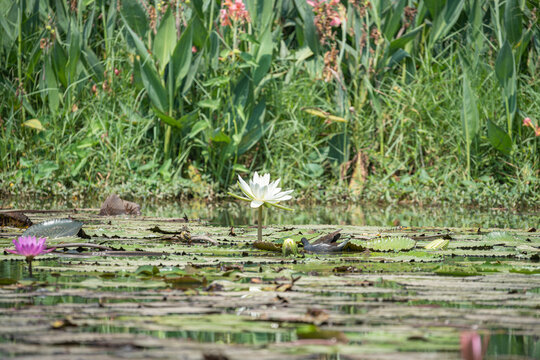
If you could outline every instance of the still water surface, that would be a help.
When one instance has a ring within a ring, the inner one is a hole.
[[[391,205],[377,205],[352,203],[348,205],[327,203],[321,203],[312,205],[288,204],[295,210],[291,212],[273,208],[265,209],[265,223],[281,225],[304,224],[321,224],[390,227],[398,226],[417,227],[444,227],[501,228],[526,229],[540,227],[540,211],[526,210],[520,212],[503,209],[477,209],[465,208],[459,205],[430,207]],[[133,200],[141,205],[142,215],[167,218],[186,216],[191,219],[203,219],[212,224],[223,226],[237,226],[255,223],[257,214],[250,208],[248,203],[232,202],[210,203],[202,201],[149,201],[143,200]],[[83,204],[79,203],[74,204],[40,199],[32,201],[23,201],[0,199],[0,208],[35,209],[33,210],[49,209],[96,208],[100,207],[100,201],[89,201]]]

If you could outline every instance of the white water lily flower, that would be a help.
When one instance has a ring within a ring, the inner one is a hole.
[[[238,183],[242,191],[246,197],[239,196],[231,193],[229,195],[242,200],[250,202],[250,207],[258,209],[257,237],[258,241],[262,241],[262,237],[263,209],[262,205],[269,206],[274,206],[286,210],[292,211],[293,210],[278,204],[278,202],[288,200],[292,198],[290,194],[294,190],[281,191],[281,188],[278,187],[280,179],[270,183],[270,174],[265,174],[261,176],[255,171],[253,179],[249,180],[249,184],[244,181],[241,176],[238,176],[239,181]]]
[[[251,202],[250,206],[253,208],[257,208],[264,204],[271,205],[286,209],[288,209],[277,204],[278,202],[288,200],[293,197],[289,194],[293,192],[293,190],[283,191],[278,187],[280,179],[270,183],[270,174],[265,174],[261,176],[255,171],[253,179],[249,180],[249,184],[244,181],[240,175],[238,177],[239,181],[239,185],[242,191],[247,197],[242,199]]]

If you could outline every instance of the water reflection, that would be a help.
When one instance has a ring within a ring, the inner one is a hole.
[[[223,331],[201,330],[178,330],[174,331],[158,330],[145,330],[132,327],[127,327],[107,325],[96,326],[84,327],[84,331],[103,333],[122,333],[141,334],[153,336],[159,338],[172,338],[187,339],[205,343],[228,344],[267,345],[265,344],[287,342],[296,340],[296,334],[295,329],[284,329],[283,331],[265,332],[238,329],[238,331]]]
[[[487,351],[487,355],[514,355],[525,356],[532,359],[540,359],[540,335],[524,335],[516,334],[516,332],[511,329],[507,330],[503,330],[492,332],[489,338],[489,343]]]
[[[466,227],[527,229],[533,227],[537,227],[540,222],[540,212],[536,211],[517,212],[498,209],[485,210],[464,208],[458,205],[453,207],[447,206],[430,207],[391,205],[378,205],[354,203],[346,204],[334,204],[328,202],[312,205],[288,204],[296,210],[291,212],[270,208],[265,211],[265,222],[271,224],[325,224],[388,227],[398,226],[419,227]],[[215,225],[234,226],[254,224],[256,220],[256,213],[245,203],[230,201],[218,203],[209,203],[200,200],[184,201],[169,201],[141,199],[133,200],[141,205],[143,215],[161,217],[181,217],[186,216],[192,219],[204,219]],[[21,200],[13,199],[0,199],[0,207],[26,209],[50,209],[99,208],[101,202],[97,200],[90,200],[83,203],[69,203],[45,199],[29,199]]]
[[[516,228],[527,229],[537,225],[540,221],[540,213],[520,213],[498,210],[482,211],[471,209],[442,207],[438,208],[403,207],[393,206],[382,207],[358,205],[339,205],[335,206],[321,204],[310,206],[297,206],[293,212],[289,212],[271,208],[265,211],[265,222],[272,224],[325,224],[388,227],[398,226],[419,227],[447,227]],[[224,226],[235,226],[255,223],[256,213],[244,204],[234,203],[228,203],[217,205],[210,205],[192,202],[188,204],[169,204],[157,206],[150,204],[145,209],[147,214],[162,217],[175,216],[180,217],[186,215],[191,218],[197,218],[210,219],[211,223]]]

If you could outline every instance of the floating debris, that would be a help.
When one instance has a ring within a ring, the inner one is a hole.
[[[0,226],[11,226],[19,228],[27,228],[33,224],[31,220],[24,214],[20,212],[7,212],[3,213],[0,213]]]
[[[99,215],[105,216],[118,215],[134,215],[138,216],[141,215],[140,206],[139,204],[121,199],[118,195],[112,194],[104,201],[102,205],[100,210]]]

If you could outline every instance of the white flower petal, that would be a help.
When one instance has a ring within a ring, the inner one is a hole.
[[[260,178],[261,180],[261,184],[264,185],[269,185],[270,181],[270,175],[271,174],[267,173],[265,174]]]
[[[261,180],[261,178],[256,171],[253,176],[252,181],[254,183],[260,184]]]
[[[259,200],[252,200],[250,204],[251,208],[257,208],[264,204],[264,202]]]
[[[239,184],[242,191],[245,195],[251,198],[255,197],[254,196],[252,191],[250,187],[240,176],[238,176],[239,180]]]
[[[277,198],[274,198],[278,201],[282,201],[289,200],[293,197],[290,195],[284,195],[282,196],[281,196]]]
[[[290,200],[293,197],[289,195],[294,190],[280,191],[283,190],[279,187],[280,179],[270,182],[270,174],[266,173],[261,176],[258,172],[254,172],[252,179],[250,179],[248,183],[239,176],[239,185],[242,191],[247,197],[251,199],[251,208],[257,208],[265,203],[272,204],[276,204],[280,201]]]

